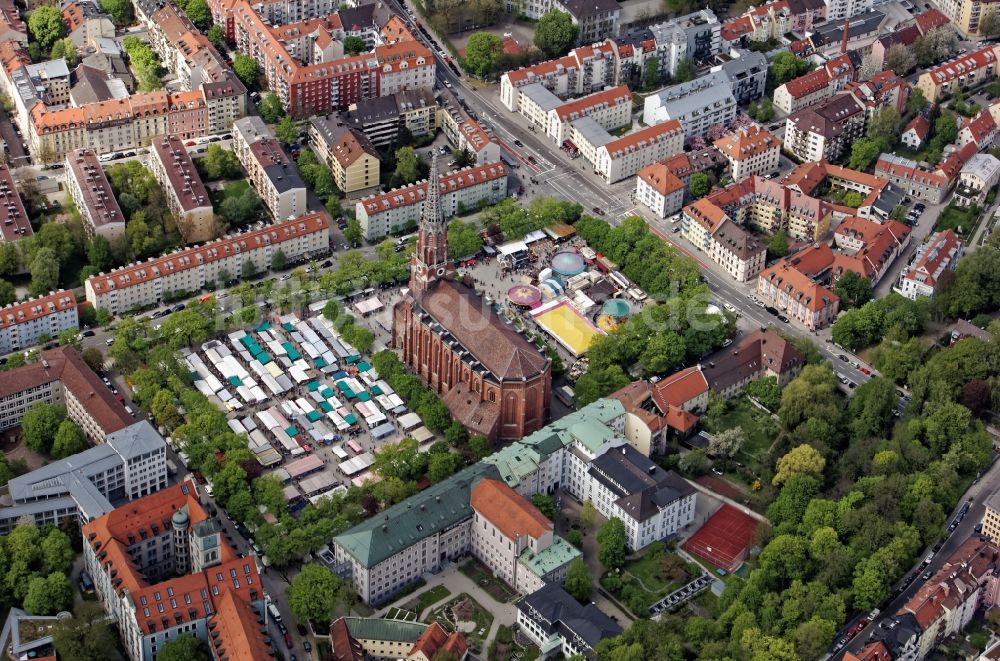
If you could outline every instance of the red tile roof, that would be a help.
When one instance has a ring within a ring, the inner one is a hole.
[[[12,303],[0,309],[0,329],[7,328],[32,321],[38,318],[66,310],[76,308],[76,299],[72,292],[65,290],[60,290],[44,296],[17,303]]]
[[[603,107],[611,107],[621,105],[627,105],[631,108],[631,94],[627,86],[622,85],[617,87],[603,90],[565,103],[555,109],[560,121],[565,122],[589,115],[589,111]]]
[[[513,540],[526,536],[536,539],[553,530],[553,524],[529,501],[502,482],[490,479],[483,479],[476,484],[471,493],[471,507],[486,519],[506,537]]]
[[[930,30],[948,25],[950,21],[947,16],[937,9],[928,9],[914,17],[917,26],[922,34],[926,34]]]
[[[727,219],[726,213],[708,198],[702,198],[684,208],[684,213],[694,220],[710,233],[715,233],[718,229]]]
[[[904,134],[912,130],[921,142],[928,136],[930,128],[930,124],[927,118],[921,114],[917,114],[906,126],[903,132]]]
[[[792,266],[787,259],[763,271],[758,277],[774,285],[780,290],[786,293],[790,298],[814,312],[818,312],[839,301],[839,297],[829,290],[811,280],[809,276]]]
[[[906,277],[915,277],[917,273],[924,273],[923,282],[933,287],[936,282],[935,275],[943,264],[954,258],[953,252],[962,248],[963,243],[953,230],[949,229],[933,235],[918,261],[911,266]]]
[[[682,407],[692,400],[707,393],[709,389],[707,382],[698,365],[680,371],[662,379],[654,385],[652,396],[657,405],[664,411],[670,406]]]
[[[716,147],[732,160],[741,161],[769,151],[776,151],[781,149],[781,141],[771,133],[758,125],[754,124],[748,127],[738,129],[734,132],[719,139],[714,142]]]
[[[647,166],[638,172],[638,178],[643,181],[660,194],[664,196],[669,195],[683,189],[685,185],[670,170],[665,163],[659,162]]]
[[[830,77],[825,69],[819,68],[807,73],[784,84],[785,87],[790,96],[794,99],[802,98],[816,92],[829,86]]]
[[[991,45],[953,59],[926,71],[923,75],[927,75],[937,85],[949,82],[960,77],[967,76],[973,72],[991,65],[995,65],[997,61],[995,46]]]
[[[449,634],[438,622],[432,622],[414,644],[409,653],[409,657],[413,658],[416,654],[421,653],[429,660],[434,658],[439,651],[450,654],[450,658],[463,659],[468,650],[468,646],[462,634],[457,631]]]
[[[476,185],[508,177],[508,168],[501,162],[494,162],[440,175],[439,191],[444,195]],[[361,203],[368,214],[376,214],[412,204],[422,203],[426,195],[427,181],[425,180],[406,186],[364,198]]]
[[[604,145],[611,159],[616,159],[624,157],[639,148],[660,142],[684,134],[681,124],[678,120],[672,119],[655,125],[647,127],[625,135]]]

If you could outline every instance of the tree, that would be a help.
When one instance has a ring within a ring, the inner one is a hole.
[[[696,198],[701,198],[708,194],[711,188],[711,183],[706,173],[702,172],[698,172],[691,175],[689,187],[692,196]]]
[[[355,217],[350,217],[347,222],[347,226],[344,230],[344,236],[346,241],[350,244],[356,246],[363,240],[363,231],[360,222]]]
[[[112,629],[102,606],[98,603],[84,603],[77,609],[74,617],[56,622],[52,629],[53,645],[62,661],[104,661],[109,658],[108,650],[116,649],[118,645],[117,635]]]
[[[856,272],[848,271],[838,280],[834,293],[841,299],[842,309],[855,308],[860,307],[872,299],[872,286],[870,281],[867,277],[859,276]]]
[[[825,468],[826,460],[816,449],[807,444],[801,444],[780,458],[777,463],[777,468],[772,484],[780,485],[794,475],[811,475],[820,476]]]
[[[193,635],[189,634],[183,634],[169,641],[162,645],[156,655],[156,661],[209,661],[210,657],[209,649],[205,643]]]
[[[988,37],[992,37],[1000,34],[1000,15],[994,10],[986,10],[979,21],[978,30],[979,34]]]
[[[287,265],[287,258],[282,250],[280,248],[272,255],[271,262],[271,270],[278,271],[284,270]]]
[[[914,116],[921,111],[927,106],[927,101],[921,89],[917,87],[913,87],[911,90],[906,103],[906,111],[908,116]]]
[[[48,534],[41,540],[42,561],[47,572],[56,572],[68,575],[71,571],[75,555],[70,538],[67,534],[58,528],[52,528]]]
[[[82,357],[85,363],[95,372],[100,372],[103,367],[104,361],[104,357],[100,350],[95,347],[86,347],[82,353]]]
[[[52,6],[42,6],[28,13],[28,30],[34,38],[42,52],[49,52],[57,40],[65,36],[67,29],[59,9]]]
[[[70,582],[66,575],[58,572],[53,572],[44,578],[37,576],[31,579],[28,584],[23,606],[26,611],[35,615],[50,615],[69,609],[73,602],[73,590]]]
[[[773,104],[770,99],[765,98],[758,102],[751,102],[749,109],[750,114],[758,123],[766,123],[773,119],[775,114]]]
[[[252,223],[260,217],[263,208],[261,200],[256,191],[248,187],[240,196],[226,197],[221,206],[220,212],[224,221],[231,227],[238,227]]]
[[[290,116],[286,115],[279,121],[274,130],[276,138],[284,144],[295,144],[298,138],[298,129],[295,123]]]
[[[553,520],[555,516],[555,505],[552,497],[545,494],[537,494],[530,499],[532,503],[548,520]]]
[[[220,52],[224,50],[226,40],[224,28],[217,24],[213,24],[208,29],[206,36],[212,45]]]
[[[856,140],[852,145],[851,153],[848,163],[848,168],[856,170],[863,171],[870,167],[880,155],[883,150],[883,144],[881,140],[866,137]]]
[[[316,563],[307,563],[293,579],[287,591],[289,606],[292,612],[300,622],[314,621],[323,626],[327,625],[337,605],[344,600],[345,587],[342,581],[326,567]]]
[[[474,75],[482,78],[495,71],[503,52],[503,43],[500,37],[487,32],[477,32],[471,35],[467,43],[465,56],[462,62],[465,69]]]
[[[207,31],[212,22],[212,17],[211,12],[205,0],[189,0],[185,8],[185,12],[188,18],[203,32]]]
[[[110,244],[104,236],[96,233],[93,238],[87,243],[87,256],[89,264],[93,266],[100,271],[105,271],[112,265],[113,261]]]
[[[902,44],[894,44],[887,52],[885,57],[884,68],[891,71],[901,77],[906,75],[916,67],[917,62],[917,58],[910,48]]]
[[[347,54],[353,56],[366,51],[367,49],[366,45],[363,39],[357,36],[350,35],[346,37],[343,42],[344,49]]]
[[[79,453],[86,449],[87,445],[83,431],[74,423],[68,420],[64,420],[60,424],[55,435],[51,452],[56,459],[64,458]]]
[[[652,56],[647,59],[644,65],[643,78],[643,89],[648,90],[653,90],[659,87],[661,82],[659,58]]]
[[[785,51],[778,54],[774,59],[771,64],[768,77],[768,84],[776,88],[789,81],[809,71],[811,65],[807,62],[800,59],[790,52]]]
[[[480,435],[474,435],[469,440],[469,450],[473,458],[477,461],[489,456],[492,452],[492,448],[487,437]]]
[[[697,75],[697,68],[695,62],[690,58],[685,58],[677,63],[672,78],[672,82],[677,84],[693,80]]]
[[[5,306],[17,300],[16,289],[13,284],[6,280],[0,280],[0,306]]]
[[[260,72],[257,60],[238,51],[233,60],[233,70],[236,75],[248,90],[255,91],[259,89],[259,78]]]
[[[783,257],[787,255],[789,251],[787,234],[784,229],[779,229],[776,233],[769,238],[767,244],[767,256],[768,260]]]
[[[284,113],[284,109],[278,96],[273,92],[267,92],[263,97],[258,105],[258,111],[266,123],[271,124],[278,122]]]
[[[588,499],[582,505],[580,516],[580,524],[586,531],[592,529],[596,522],[598,513],[592,502]]]
[[[556,10],[550,10],[539,19],[535,27],[534,44],[550,58],[560,57],[568,52],[576,43],[579,33],[579,26],[574,24],[569,14]]]
[[[40,401],[32,404],[21,420],[22,435],[25,443],[33,450],[40,453],[48,453],[64,417],[64,412],[55,406]]]
[[[133,7],[130,0],[101,0],[100,4],[106,13],[108,13],[114,23],[118,27],[123,27],[131,23],[133,19]]]
[[[432,454],[428,463],[427,478],[433,485],[443,481],[455,473],[462,467],[463,461],[460,455],[449,452]]]
[[[746,440],[745,434],[740,426],[736,426],[722,431],[712,435],[709,445],[708,451],[711,456],[727,459],[730,459],[739,452]]]
[[[404,185],[416,182],[420,177],[421,170],[420,165],[420,159],[413,147],[409,146],[405,146],[396,150],[395,155],[396,167],[394,173],[394,183],[397,185]]]
[[[138,83],[139,91],[152,91],[162,88],[161,76],[164,72],[159,58],[151,47],[133,34],[122,39],[122,48],[127,54]],[[123,168],[129,165],[125,164]]]
[[[467,223],[453,218],[449,223],[448,230],[448,245],[449,259],[458,260],[476,254],[481,250],[483,242],[479,232],[474,223]]]
[[[42,248],[36,254],[30,265],[31,281],[29,290],[33,296],[42,296],[58,288],[59,278],[59,262],[54,251],[49,248]]]
[[[592,367],[576,382],[575,404],[578,408],[582,407],[622,388],[630,383],[630,379],[618,365],[611,365],[607,367]]]
[[[623,522],[616,517],[611,517],[600,529],[597,534],[597,541],[599,546],[598,559],[606,569],[619,569],[624,565],[627,552],[626,533]]]
[[[710,461],[705,450],[698,448],[689,451],[683,454],[678,461],[678,467],[686,473],[697,476],[707,473],[711,465]]]
[[[868,137],[883,140],[883,145],[893,146],[901,133],[901,118],[898,112],[893,107],[885,107],[877,111],[873,116],[869,122],[867,133]]]
[[[415,480],[423,474],[428,464],[428,455],[419,452],[418,444],[413,438],[405,438],[398,443],[385,445],[375,454],[374,459],[373,469],[385,478],[398,478],[402,480]]]
[[[582,604],[588,603],[593,590],[593,584],[591,575],[589,570],[584,562],[581,558],[577,558],[570,563],[568,568],[564,585],[565,590],[579,602]]]
[[[762,377],[748,383],[744,392],[751,397],[770,410],[775,411],[780,404],[781,398],[781,390],[775,377]]]
[[[50,55],[51,59],[58,59],[62,58],[66,60],[68,66],[71,68],[76,65],[78,58],[78,52],[76,47],[72,40],[68,38],[63,38],[56,41],[53,46]]]
[[[211,144],[208,147],[202,160],[202,164],[209,179],[227,179],[232,177],[239,171],[240,167],[239,161],[234,152],[226,149],[217,144]]]

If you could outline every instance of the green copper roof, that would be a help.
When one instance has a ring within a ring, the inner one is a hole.
[[[550,573],[566,565],[581,556],[581,552],[562,538],[554,535],[552,545],[535,555],[530,549],[524,550],[517,561],[538,577],[543,578]]]
[[[443,530],[471,516],[472,511],[470,503],[472,486],[482,477],[497,477],[496,469],[491,465],[479,462],[387,509],[334,538],[334,541],[366,568],[370,568],[427,537]]]
[[[344,617],[345,622],[352,637],[358,640],[375,640],[397,642],[415,643],[419,637],[426,629],[428,625],[424,623],[372,618],[352,617]]]

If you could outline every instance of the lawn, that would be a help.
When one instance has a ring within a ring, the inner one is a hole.
[[[935,225],[935,231],[940,231],[951,229],[961,236],[970,236],[974,233],[979,221],[980,216],[978,207],[959,207],[954,205],[950,205],[940,212],[940,214]]]
[[[701,569],[687,563],[674,553],[668,552],[664,544],[654,542],[640,556],[630,559],[618,574],[611,572],[604,575],[601,580],[602,586],[623,603],[638,617],[648,616],[649,606],[689,582],[692,578],[701,574]]]
[[[487,635],[492,625],[494,617],[491,613],[467,594],[462,593],[453,600],[433,611],[428,621],[437,621],[449,632],[458,630],[462,632],[472,648],[478,654]]]
[[[460,571],[482,588],[492,597],[497,601],[501,603],[506,603],[512,600],[516,595],[504,582],[493,575],[486,567],[476,560],[469,560],[459,567]]]
[[[405,604],[402,608],[415,612],[419,616],[429,607],[451,595],[450,591],[443,585],[437,585],[422,593],[415,599]]]
[[[251,187],[249,181],[245,179],[233,181],[227,183],[222,190],[210,189],[209,196],[213,204],[213,208],[218,212],[224,200],[233,197],[238,197]]]
[[[759,466],[767,462],[766,454],[778,433],[777,424],[769,414],[753,405],[748,399],[743,397],[730,401],[728,410],[718,417],[708,416],[703,417],[706,429],[711,434],[738,426],[742,427],[746,440],[736,459],[745,460],[751,467],[759,469],[752,471],[760,475]]]

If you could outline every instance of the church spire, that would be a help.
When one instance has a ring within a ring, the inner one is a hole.
[[[437,166],[437,155],[433,154],[431,160],[430,171],[418,231],[417,245],[411,261],[410,289],[415,292],[421,292],[429,289],[433,282],[453,271],[452,263],[448,260],[447,225],[442,212],[440,200],[440,184]]]

